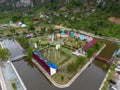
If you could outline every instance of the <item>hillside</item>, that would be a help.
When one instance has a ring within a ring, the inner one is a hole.
[[[39,21],[37,25],[36,23],[36,26],[55,25],[62,25],[67,27],[76,29],[80,30],[84,30],[90,32],[91,32],[97,35],[111,37],[120,38],[120,35],[118,34],[120,31],[120,25],[110,21],[109,20],[110,17],[120,18],[120,11],[119,13],[120,7],[120,0],[81,0],[32,0],[33,4],[33,6],[30,10],[30,7],[29,10],[25,11],[25,9],[16,13],[15,12],[10,14],[8,13],[10,15],[6,15],[6,13],[5,13],[0,14],[0,17],[1,23],[10,22],[8,21],[12,19],[14,21],[13,19],[15,19],[15,21],[20,20],[28,25],[32,24],[32,19],[35,18],[39,18]]]
[[[12,11],[18,8],[21,9],[19,8],[24,8],[22,9],[30,7],[36,7],[34,8],[39,7],[45,7],[43,6],[48,7],[52,6],[51,5],[56,7],[61,6],[65,6],[67,4],[71,4],[75,2],[79,2],[76,4],[79,5],[88,6],[86,5],[90,6],[89,5],[94,7],[95,6],[102,2],[102,3],[106,4],[104,3],[107,3],[107,0],[90,0],[92,1],[88,0],[0,0],[0,11]]]

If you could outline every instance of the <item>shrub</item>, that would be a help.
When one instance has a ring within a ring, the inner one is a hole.
[[[63,81],[64,80],[64,76],[62,74],[61,76],[61,81]]]
[[[78,65],[77,67],[75,62],[74,64],[73,62],[69,64],[67,68],[68,72],[73,73],[77,71],[78,69]]]

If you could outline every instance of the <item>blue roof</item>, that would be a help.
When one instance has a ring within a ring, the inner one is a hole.
[[[35,51],[33,53],[37,55],[39,55],[39,52]]]
[[[85,40],[86,38],[86,36],[85,35],[81,35],[80,33],[79,37],[81,40]]]
[[[40,52],[36,51],[32,52],[40,57],[39,58],[43,60],[49,67],[56,69],[57,68],[56,64],[53,64],[47,61],[44,57],[44,56],[41,55]]]
[[[52,68],[56,69],[56,67],[57,69],[56,64],[51,64],[53,63],[46,62],[47,65]]]

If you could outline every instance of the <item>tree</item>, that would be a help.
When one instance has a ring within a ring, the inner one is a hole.
[[[29,48],[29,44],[28,39],[27,39],[24,37],[16,37],[16,39],[24,49],[28,49]]]
[[[28,32],[29,32],[32,31],[30,32],[35,31],[35,27],[32,25],[31,24],[28,28]]]
[[[75,62],[74,64],[73,62],[69,64],[68,64],[67,68],[68,72],[73,73],[77,71],[78,69],[78,65],[77,67]]]
[[[5,48],[0,47],[0,59],[3,60],[7,60],[10,55],[9,50]]]
[[[15,32],[15,28],[11,27],[9,28],[11,29],[9,29],[12,35],[15,34],[16,30]]]
[[[21,15],[16,15],[12,17],[12,19],[14,22],[21,21],[19,20],[24,21],[21,19],[23,19]]]
[[[27,50],[27,59],[31,60],[32,58],[32,48],[29,47]]]
[[[11,27],[9,29],[14,40],[14,35],[16,31],[15,32],[15,28]]]
[[[64,80],[64,76],[62,74],[61,76],[61,81],[63,81]]]
[[[3,30],[1,28],[0,31],[0,38],[3,33]]]

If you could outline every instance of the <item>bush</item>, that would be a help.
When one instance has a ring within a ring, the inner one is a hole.
[[[62,74],[61,79],[62,82],[64,80],[64,76]]]
[[[16,39],[24,49],[25,49],[29,48],[29,44],[28,39],[27,39],[24,37],[16,37]]]
[[[12,88],[15,90],[17,90],[17,87],[15,83],[12,83]]]
[[[77,72],[78,68],[78,65],[77,67],[75,62],[74,64],[73,62],[69,64],[67,68],[68,72],[72,73]]]
[[[84,57],[77,57],[76,64],[77,67],[79,67],[79,66],[84,64],[86,60]]]

